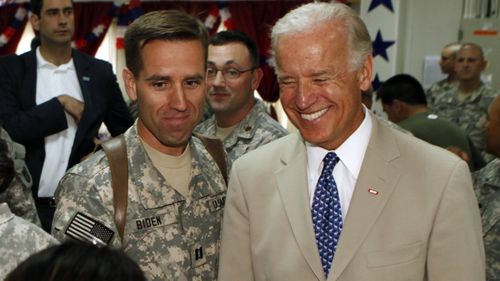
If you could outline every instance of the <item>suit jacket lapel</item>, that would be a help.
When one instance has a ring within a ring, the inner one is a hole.
[[[328,279],[330,281],[337,280],[363,242],[366,238],[371,228],[377,219],[395,187],[400,175],[399,169],[389,162],[400,155],[393,135],[389,133],[389,129],[379,125],[375,117],[371,114],[372,122],[372,133],[354,191],[350,204],[337,250],[333,262],[333,270]]]
[[[22,55],[24,64],[25,74],[24,80],[22,84],[21,97],[22,103],[24,108],[29,108],[36,105],[36,95],[37,73],[37,67],[36,52],[32,51],[24,55]]]
[[[275,172],[275,176],[278,184],[278,188],[288,219],[297,242],[307,262],[319,280],[325,280],[321,264],[313,230],[312,221],[309,203],[309,198],[307,184],[307,153],[302,139],[297,134],[294,145],[290,145],[290,149],[286,151],[282,157],[283,167]]]
[[[73,62],[75,67],[77,76],[82,93],[83,98],[85,105],[83,114],[77,129],[73,146],[73,153],[75,148],[79,147],[84,138],[84,132],[86,132],[86,126],[88,126],[87,122],[90,120],[89,115],[92,111],[92,92],[91,69],[87,59],[83,55],[77,51],[73,49],[72,54]]]

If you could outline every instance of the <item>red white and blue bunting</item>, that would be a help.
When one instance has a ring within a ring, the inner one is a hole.
[[[204,24],[211,33],[215,33],[218,26],[214,26],[219,20],[219,19],[225,30],[229,30],[234,29],[234,25],[228,5],[227,1],[217,1],[217,3],[213,5],[211,9],[209,14],[205,20]]]
[[[17,32],[18,30],[23,24],[28,12],[24,5],[20,5],[17,10],[15,15],[13,19],[9,24],[2,32],[0,35],[0,48],[4,47]]]
[[[144,14],[144,10],[142,9],[140,0],[131,0],[128,6],[123,7],[119,12],[117,26],[117,32],[116,45],[117,49],[124,49],[124,36],[128,25]]]

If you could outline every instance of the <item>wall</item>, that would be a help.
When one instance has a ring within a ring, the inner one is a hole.
[[[400,21],[400,29],[396,71],[411,74],[421,81],[423,78],[423,63],[425,55],[439,55],[442,47],[448,43],[458,41],[460,22],[462,15],[463,0],[401,0]]]

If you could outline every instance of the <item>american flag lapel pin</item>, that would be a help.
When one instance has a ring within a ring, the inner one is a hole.
[[[377,190],[370,188],[369,187],[368,192],[371,193],[373,195],[378,195],[379,193]]]

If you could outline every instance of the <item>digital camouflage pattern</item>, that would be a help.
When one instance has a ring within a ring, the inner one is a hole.
[[[37,213],[31,189],[32,183],[32,179],[24,160],[25,158],[25,147],[13,141],[5,130],[0,126],[0,137],[7,145],[8,155],[14,162],[16,174],[12,182],[5,192],[0,194],[0,202],[6,202],[13,213],[39,226],[41,226],[40,220]]]
[[[426,96],[427,106],[431,108],[434,104],[437,96],[439,96],[443,93],[452,90],[457,91],[458,83],[458,81],[454,81],[450,83],[447,79],[443,79],[431,85],[431,87],[425,92]]]
[[[52,245],[56,245],[58,243],[56,239],[37,226],[13,214],[6,203],[0,203],[0,254],[0,280],[4,280],[7,274],[15,268],[19,263],[23,261],[31,255]]]
[[[262,101],[256,99],[256,103],[252,109],[223,142],[229,157],[232,162],[244,154],[272,141],[288,134],[288,131],[283,127],[267,113],[265,106]],[[214,114],[210,118],[198,125],[195,129],[195,131],[201,134],[212,137],[216,135],[216,120]]]
[[[480,170],[474,173],[474,184],[476,195],[477,195],[481,210],[481,215],[483,226],[483,234],[486,257],[486,271],[487,281],[495,281],[500,279],[500,158],[496,158]]]
[[[129,188],[124,241],[120,240],[114,220],[113,201],[110,168],[106,157],[102,150],[68,171],[61,181],[56,193],[57,207],[54,218],[52,233],[60,241],[70,238],[64,233],[75,214],[79,212],[101,223],[115,233],[108,245],[121,249],[137,262],[149,280],[176,280],[215,281],[217,277],[221,222],[227,187],[217,166],[198,138],[192,137],[189,145],[192,157],[192,171],[188,198],[184,197],[169,185],[167,181],[153,165],[142,145],[134,125],[125,134],[129,164]]]
[[[481,87],[472,93],[464,100],[461,103],[458,98],[458,88],[453,88],[440,94],[441,95],[435,97],[435,101],[430,109],[440,116],[456,124],[466,132],[473,144],[481,153],[484,159],[488,162],[494,158],[492,155],[485,152],[484,124],[486,119],[489,105],[499,93],[495,92],[483,83]]]

